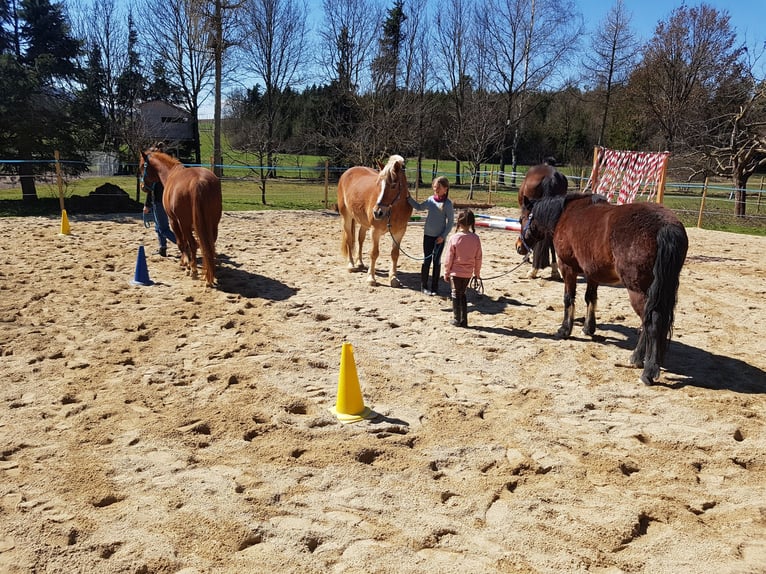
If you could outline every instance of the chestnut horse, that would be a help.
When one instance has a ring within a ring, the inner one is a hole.
[[[609,204],[602,195],[571,193],[567,195],[533,201],[525,200],[527,216],[522,218],[519,253],[523,255],[538,242],[551,236],[558,256],[564,283],[564,319],[557,333],[558,338],[569,338],[573,327],[577,276],[584,275],[586,282],[585,302],[587,306],[583,329],[585,335],[592,336],[596,328],[597,289],[599,285],[621,285],[627,288],[631,305],[641,321],[637,345],[631,356],[631,366],[644,368],[639,380],[650,386],[658,376],[672,331],[679,277],[688,249],[688,239],[684,226],[672,211],[656,203]]]
[[[393,241],[391,255],[392,263],[389,273],[389,281],[392,288],[400,285],[396,275],[401,240],[404,235],[413,209],[407,201],[408,189],[403,157],[393,154],[386,165],[379,172],[370,168],[359,166],[351,167],[342,174],[338,183],[338,210],[342,218],[342,254],[348,258],[348,271],[365,271],[362,257],[364,240],[368,229],[372,228],[372,249],[370,253],[370,264],[368,272],[368,284],[376,285],[375,267],[379,252],[379,244],[381,236],[390,231]],[[355,238],[358,245],[356,263],[354,258]],[[358,224],[358,236],[356,229]]]
[[[566,194],[568,189],[568,179],[555,168],[555,162],[554,158],[548,158],[542,164],[531,167],[528,171],[519,189],[518,196],[518,202],[523,214],[524,204],[524,197],[531,200]],[[534,245],[532,261],[533,267],[526,276],[530,278],[536,278],[540,270],[551,266],[551,279],[560,279],[560,275],[557,267],[555,250],[549,238],[545,239]]]
[[[159,180],[164,187],[163,204],[172,230],[176,237],[178,247],[181,252],[181,265],[189,270],[193,278],[198,278],[196,254],[199,243],[202,253],[206,285],[212,287],[215,281],[216,258],[215,245],[218,233],[218,227],[222,213],[222,197],[220,179],[208,169],[200,167],[186,168],[179,160],[153,148],[141,154],[139,165],[142,187],[149,186]]]

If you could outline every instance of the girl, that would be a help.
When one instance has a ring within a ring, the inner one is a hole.
[[[459,212],[456,225],[457,229],[448,242],[444,277],[446,281],[451,282],[452,290],[453,313],[454,317],[451,321],[452,325],[467,327],[467,302],[466,291],[471,277],[480,278],[482,259],[482,250],[480,238],[475,232],[475,215],[469,208]]]
[[[421,268],[421,288],[423,293],[427,295],[437,295],[441,266],[441,258],[446,239],[454,221],[454,211],[452,201],[448,198],[449,188],[449,181],[445,176],[434,178],[432,183],[433,195],[420,204],[408,194],[407,201],[416,211],[428,210],[424,226],[423,248],[424,256],[424,261]],[[431,266],[433,264],[433,273],[430,291],[428,287],[428,279]]]

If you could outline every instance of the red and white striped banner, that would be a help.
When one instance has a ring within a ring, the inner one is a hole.
[[[657,153],[614,150],[600,147],[598,158],[597,184],[591,191],[604,195],[610,202],[614,201],[615,194],[617,194],[617,204],[632,203],[637,195],[647,194],[650,201],[654,196],[664,168],[666,158],[671,152],[661,152]],[[593,173],[586,187],[592,188]]]

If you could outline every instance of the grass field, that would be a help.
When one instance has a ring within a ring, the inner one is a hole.
[[[223,206],[225,211],[305,209],[310,210],[333,209],[336,201],[336,180],[346,167],[326,167],[324,158],[316,156],[279,155],[275,167],[277,177],[267,180],[265,192],[260,187],[260,171],[254,156],[227,150],[223,159]],[[496,166],[489,166],[475,185],[469,185],[470,175],[463,172],[461,185],[456,182],[454,161],[423,160],[420,182],[416,181],[415,161],[409,161],[407,172],[411,193],[421,200],[430,194],[430,182],[434,172],[449,177],[452,183],[450,196],[455,203],[483,208],[490,206],[517,207],[517,186],[527,168],[521,167],[514,180],[507,177],[503,185],[496,182]],[[139,197],[136,176],[86,177],[64,180],[61,192],[68,212],[74,215],[78,212],[140,211],[143,194]],[[730,185],[719,183],[707,189],[700,227],[749,234],[766,235],[766,196],[763,179],[751,178],[747,207],[747,217],[735,217]],[[38,202],[22,202],[19,182],[10,178],[0,184],[0,216],[53,215],[60,213],[59,186],[53,173],[36,180]],[[698,226],[703,199],[702,188],[684,183],[667,182],[664,204],[676,212],[686,226]],[[117,186],[128,195],[117,202],[113,196],[101,203],[96,190],[105,184]],[[577,189],[581,184],[582,169],[577,175],[566,168],[561,169],[570,179],[570,189]],[[211,133],[203,129],[201,133],[203,144],[203,157],[212,150]]]

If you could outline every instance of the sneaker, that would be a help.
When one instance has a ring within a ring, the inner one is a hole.
[[[153,252],[153,255],[159,255],[162,257],[167,257],[167,249],[166,247],[162,247],[157,250]]]
[[[433,293],[427,289],[422,289],[422,293],[425,295],[429,295],[429,296],[433,295]]]

